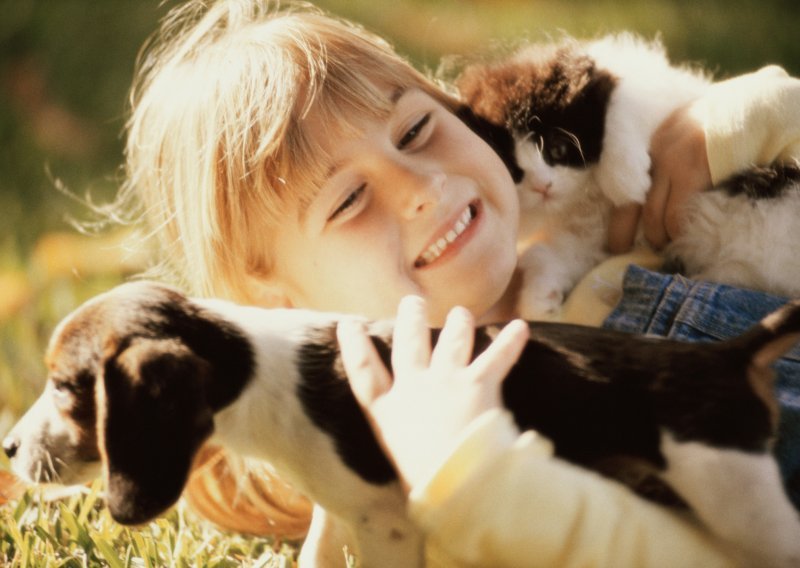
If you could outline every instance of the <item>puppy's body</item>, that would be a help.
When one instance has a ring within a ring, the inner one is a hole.
[[[606,257],[607,228],[612,207],[643,202],[650,185],[649,143],[655,130],[671,113],[703,94],[711,83],[705,75],[689,68],[671,65],[661,46],[625,34],[588,42],[566,41],[562,44],[526,47],[506,60],[467,68],[458,83],[469,109],[464,111],[465,120],[497,149],[514,176],[521,199],[521,234],[534,237],[536,242],[522,253],[523,287],[518,308],[527,319],[537,319],[557,312],[564,296],[586,272]],[[793,248],[800,235],[800,226],[794,221],[800,214],[800,170],[792,163],[751,170],[691,199],[685,218],[683,235],[668,247],[666,254],[687,276],[754,288],[792,297],[800,296],[800,261]]]
[[[344,543],[357,552],[364,566],[421,566],[424,538],[406,517],[403,494],[343,376],[334,332],[338,316],[298,310],[265,310],[216,301],[189,300],[173,290],[150,283],[124,285],[76,310],[56,331],[47,356],[51,375],[44,393],[3,442],[17,474],[36,480],[82,481],[89,466],[102,462],[112,516],[124,523],[141,523],[159,514],[179,498],[197,448],[212,435],[233,450],[269,461],[278,472],[317,503],[312,529],[301,554],[301,563],[324,566],[340,563]],[[800,338],[800,305],[791,305],[739,339],[718,344],[690,345],[589,328],[551,324],[532,325],[532,338],[504,385],[504,399],[522,429],[534,428],[553,439],[558,456],[588,467],[605,468],[613,460],[642,462],[662,477],[716,534],[762,565],[789,566],[800,561],[800,522],[784,494],[777,467],[769,453],[777,412],[768,364]],[[380,354],[389,361],[391,323],[378,321],[368,327]],[[477,331],[476,352],[484,349],[497,329],[492,326]]]

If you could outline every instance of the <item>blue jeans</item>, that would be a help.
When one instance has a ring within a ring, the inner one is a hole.
[[[649,334],[688,341],[711,341],[729,338],[740,334],[771,312],[786,303],[788,299],[759,292],[713,283],[692,281],[680,276],[652,272],[636,266],[630,266],[624,278],[622,299],[604,323],[604,327],[624,331]],[[800,346],[796,346],[775,364],[777,394],[781,410],[781,417],[775,455],[779,463],[787,491],[796,508],[800,509]]]

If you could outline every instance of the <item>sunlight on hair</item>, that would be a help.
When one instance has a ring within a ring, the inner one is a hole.
[[[417,71],[384,40],[351,23],[331,17],[308,5],[228,0],[204,10],[205,2],[193,2],[171,13],[140,55],[131,101],[126,152],[128,177],[119,202],[124,209],[137,202],[163,257],[163,265],[177,283],[194,294],[223,296],[243,301],[255,301],[248,282],[266,277],[271,272],[270,237],[285,217],[305,208],[317,189],[329,161],[317,142],[305,133],[302,122],[313,108],[334,134],[351,133],[348,117],[385,115],[391,106],[390,93],[396,88],[419,87],[451,107],[456,103],[441,86]]]

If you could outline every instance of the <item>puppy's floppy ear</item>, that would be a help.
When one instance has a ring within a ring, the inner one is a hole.
[[[209,365],[176,339],[135,338],[129,344],[106,357],[103,379],[97,390],[98,406],[98,433],[100,450],[103,455],[108,489],[108,505],[113,518],[122,524],[138,524],[148,521],[170,507],[179,497],[186,482],[196,452],[213,431],[213,413],[206,399],[206,385],[210,377]]]

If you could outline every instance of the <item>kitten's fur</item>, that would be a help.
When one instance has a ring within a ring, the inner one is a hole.
[[[670,113],[704,93],[711,81],[699,71],[670,64],[661,45],[626,34],[588,42],[569,39],[557,44],[527,46],[506,60],[467,67],[457,83],[468,106],[461,116],[500,153],[512,173],[521,197],[521,236],[535,238],[535,243],[520,255],[524,283],[518,306],[523,317],[534,320],[558,311],[564,295],[591,268],[605,258],[608,218],[613,206],[643,201],[650,184],[648,148],[653,132]],[[666,251],[690,276],[752,287],[792,296],[800,295],[800,261],[790,245],[800,240],[800,226],[792,222],[799,213],[798,169],[792,164],[750,171],[719,185],[724,191],[708,192],[691,200],[685,234]],[[782,248],[780,257],[763,253]],[[790,246],[773,246],[782,241]],[[782,199],[762,199],[779,195]]]

